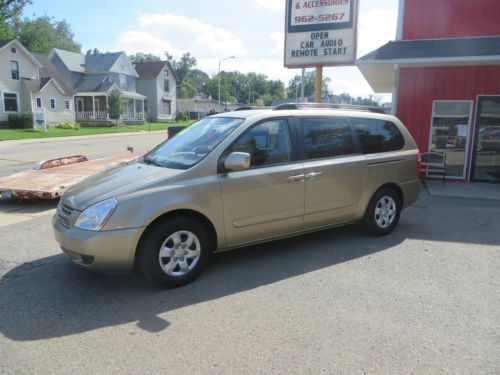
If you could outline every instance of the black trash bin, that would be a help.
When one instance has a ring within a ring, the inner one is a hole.
[[[184,126],[170,126],[167,130],[168,135],[168,139],[169,139],[173,137],[178,133],[184,129],[186,127]]]

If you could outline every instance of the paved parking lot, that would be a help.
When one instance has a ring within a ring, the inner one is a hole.
[[[0,374],[39,373],[81,374],[92,373],[201,373],[205,374],[246,373],[316,374],[321,373],[375,374],[384,373],[433,373],[500,374],[500,216],[500,201],[432,197],[424,190],[418,203],[404,212],[399,227],[392,235],[382,238],[368,237],[355,226],[328,230],[300,237],[215,255],[205,273],[195,283],[173,290],[162,290],[148,284],[136,275],[102,275],[86,272],[71,265],[59,251],[50,230],[51,206],[29,208],[6,202],[0,204],[4,217],[26,214],[24,220],[0,226]]]

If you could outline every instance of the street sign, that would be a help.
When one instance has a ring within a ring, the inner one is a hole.
[[[326,66],[353,65],[356,57],[358,0],[287,0],[285,27],[285,50],[284,63],[285,67],[292,68]]]

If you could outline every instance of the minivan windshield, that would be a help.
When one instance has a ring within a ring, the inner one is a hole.
[[[208,117],[195,123],[183,130],[171,139],[161,144],[140,159],[139,162],[167,168],[180,169],[188,169],[196,164],[207,155],[226,137],[244,121],[240,118],[218,117]]]

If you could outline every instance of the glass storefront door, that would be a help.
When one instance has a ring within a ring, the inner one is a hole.
[[[472,105],[471,101],[440,101],[433,101],[432,119],[429,143],[429,151],[442,154],[446,157],[447,167],[447,177],[451,178],[460,179],[465,178],[465,167],[467,159],[467,153],[469,141]],[[430,177],[434,176],[431,173]]]
[[[472,171],[472,181],[500,183],[500,96],[481,96],[478,98],[475,137]]]

